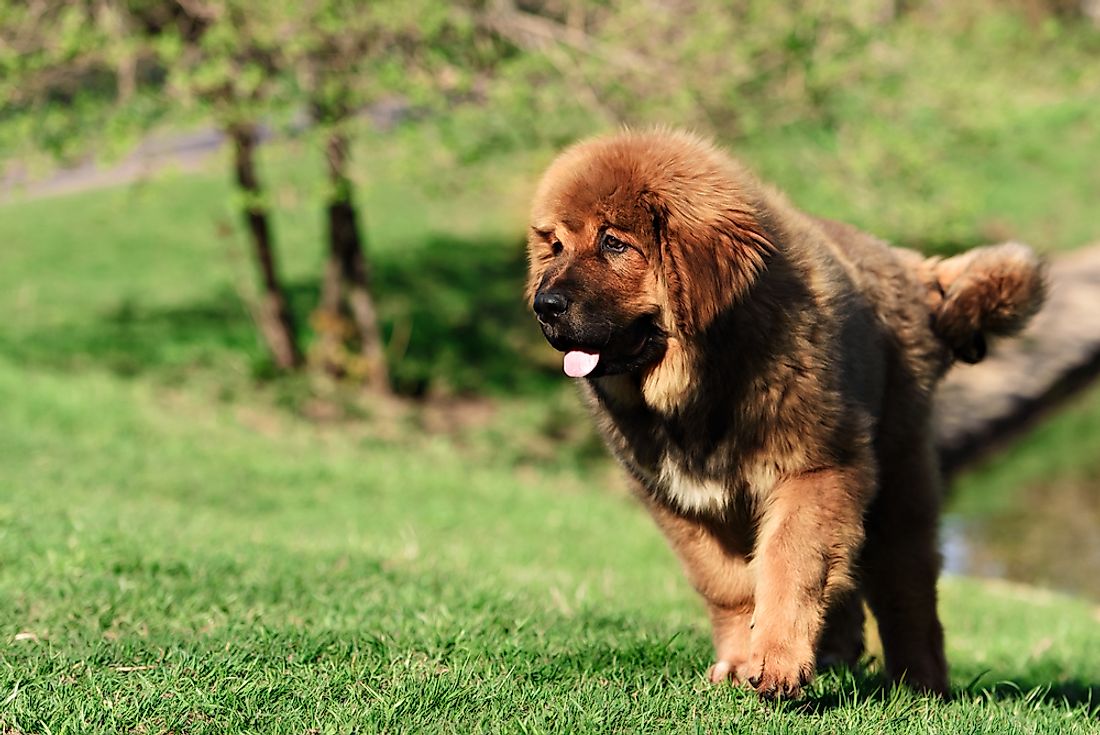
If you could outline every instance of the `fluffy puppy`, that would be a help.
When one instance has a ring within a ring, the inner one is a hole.
[[[935,539],[941,492],[928,423],[934,386],[956,359],[980,360],[987,336],[1018,331],[1043,302],[1042,266],[1031,251],[1019,244],[982,248],[946,261],[895,248],[845,225],[804,215],[714,146],[687,133],[627,132],[578,143],[555,159],[538,186],[531,214],[528,297],[548,342],[564,354],[564,371],[579,381],[607,443],[630,475],[636,492],[667,537],[710,613],[715,651],[710,679],[745,682],[765,696],[797,697],[819,664],[857,661],[862,651],[862,599],[877,617],[889,676],[923,691],[945,694],[949,685],[935,597],[940,562]]]

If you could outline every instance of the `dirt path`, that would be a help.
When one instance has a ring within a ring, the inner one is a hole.
[[[215,129],[205,129],[194,132],[147,138],[119,162],[103,166],[92,160],[75,167],[61,169],[42,179],[33,179],[25,168],[16,164],[0,170],[0,203],[22,198],[41,198],[136,182],[166,170],[192,171],[201,168],[216,156],[224,141],[224,136]]]
[[[138,144],[133,151],[116,163],[101,166],[91,159],[79,166],[58,170],[42,180],[34,178],[17,162],[0,162],[0,203],[20,198],[40,198],[136,182],[166,170],[192,171],[202,168],[216,156],[227,139],[217,128],[207,127],[189,132],[176,132],[151,135]],[[394,96],[376,102],[359,114],[376,130],[390,130],[414,113],[408,101]],[[262,143],[283,134],[298,135],[309,129],[311,123],[306,114],[300,111],[292,114],[287,129],[277,130],[266,122],[259,125],[259,136]]]

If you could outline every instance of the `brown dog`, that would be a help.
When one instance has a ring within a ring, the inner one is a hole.
[[[806,216],[710,144],[688,134],[668,132],[624,133],[582,142],[560,155],[545,174],[535,196],[529,242],[529,297],[549,343],[564,354],[564,371],[581,381],[600,428],[708,606],[717,656],[709,678],[747,682],[764,696],[796,697],[820,664],[857,661],[862,651],[862,598],[876,615],[890,676],[926,692],[947,693],[948,680],[936,599],[939,480],[930,440],[929,417],[934,386],[956,358],[974,362],[984,356],[985,336],[1013,333],[1037,311],[1044,297],[1042,266],[1031,251],[1020,244],[983,248],[944,261],[887,245],[846,225]]]

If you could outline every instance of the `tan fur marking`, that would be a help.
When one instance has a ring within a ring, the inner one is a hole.
[[[661,466],[658,481],[671,501],[683,511],[691,513],[719,513],[724,510],[729,501],[730,492],[727,486],[719,481],[694,477],[686,473],[673,461],[665,458]]]
[[[647,405],[664,414],[670,414],[683,402],[690,392],[694,372],[692,355],[680,340],[674,338],[669,341],[666,353],[663,360],[655,366],[644,376],[642,384],[642,394]]]

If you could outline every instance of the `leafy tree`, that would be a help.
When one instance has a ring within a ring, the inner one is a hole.
[[[279,278],[264,192],[257,173],[256,156],[260,118],[278,82],[279,24],[258,0],[180,0],[168,3],[155,0],[0,0],[0,98],[5,102],[0,118],[0,142],[25,154],[43,150],[64,161],[107,148],[120,148],[166,114],[178,113],[182,102],[197,101],[207,108],[233,143],[236,178],[251,242],[262,278],[263,294],[255,318],[277,366],[288,370],[302,363],[292,316]]]
[[[196,101],[206,106],[233,144],[235,179],[241,194],[243,215],[262,281],[262,297],[255,317],[276,365],[287,371],[303,364],[292,312],[278,273],[267,196],[257,171],[257,148],[261,134],[260,121],[280,87],[281,52],[285,42],[286,25],[277,11],[282,6],[257,0],[177,0],[180,12],[171,14],[157,30],[162,62],[169,73],[167,89],[186,101]]]
[[[866,45],[869,32],[882,19],[891,0],[863,0],[853,3],[831,3],[826,0],[681,0],[657,3],[581,2],[573,0],[493,0],[483,18],[487,26],[519,48],[493,92],[501,101],[523,93],[508,116],[510,123],[530,125],[534,137],[551,135],[554,142],[617,123],[650,124],[655,122],[706,129],[731,138],[795,120],[828,119],[833,115],[833,94],[858,81],[865,63],[852,57]]]
[[[431,0],[410,0],[401,3],[365,2],[354,0],[304,0],[286,6],[292,29],[285,62],[299,84],[321,139],[329,173],[325,200],[328,241],[328,255],[320,303],[313,320],[319,332],[316,353],[319,362],[328,372],[362,377],[375,389],[388,390],[389,382],[381,336],[371,291],[363,223],[355,203],[354,179],[350,172],[353,124],[365,109],[389,96],[400,97],[406,104],[425,104],[460,92],[469,75],[477,29],[469,5]]]
[[[32,154],[42,150],[62,158],[75,157],[83,152],[93,136],[101,130],[115,96],[113,76],[105,52],[104,26],[99,21],[110,9],[88,2],[73,3],[60,0],[38,0],[34,2],[0,0],[0,120],[3,124],[0,148],[12,153]]]

